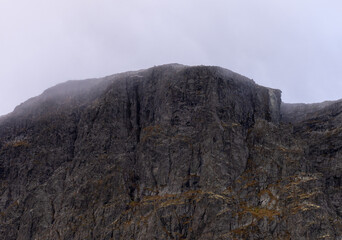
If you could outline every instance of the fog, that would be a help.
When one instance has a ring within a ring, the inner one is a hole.
[[[38,95],[47,88],[67,80],[100,77],[115,73],[151,67],[157,65],[175,62],[188,65],[217,65],[234,71],[253,79],[258,84],[283,90],[283,101],[311,103],[342,98],[342,45],[342,1],[294,0],[260,0],[256,1],[244,0],[129,0],[125,1],[111,0],[60,0],[56,1],[36,0],[0,0],[0,116],[9,112],[17,105],[31,97]]]

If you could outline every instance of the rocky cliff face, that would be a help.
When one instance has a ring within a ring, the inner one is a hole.
[[[14,112],[0,119],[0,236],[4,239],[147,239],[342,239],[342,175],[342,102],[331,102],[313,106],[281,104],[280,91],[263,87],[240,75],[218,67],[189,67],[173,64],[96,79],[81,81],[71,81],[53,88],[17,107]]]

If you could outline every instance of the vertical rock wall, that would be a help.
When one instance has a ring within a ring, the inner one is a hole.
[[[72,82],[52,88],[39,97],[30,100],[0,122],[0,235],[8,239],[314,239],[322,238],[337,239],[341,236],[340,189],[340,130],[335,115],[318,121],[312,131],[308,130],[306,123],[284,123],[282,119],[291,119],[281,108],[281,91],[259,86],[249,79],[225,69],[214,67],[190,67],[174,64],[82,82]]]

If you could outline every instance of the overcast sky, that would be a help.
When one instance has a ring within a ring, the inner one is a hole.
[[[188,65],[217,65],[232,70],[255,80],[258,84],[283,90],[283,102],[317,102],[342,98],[342,0],[172,0],[0,0],[0,116],[9,112],[17,105],[31,97],[38,95],[47,88],[63,81],[106,76],[114,73],[151,67],[157,65],[175,62]]]

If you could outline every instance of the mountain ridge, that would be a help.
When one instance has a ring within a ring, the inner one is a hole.
[[[93,88],[106,82],[109,84],[109,82],[124,76],[129,77],[133,77],[134,75],[138,75],[139,72],[148,71],[154,68],[162,68],[169,67],[181,69],[181,68],[200,67],[220,68],[224,73],[224,71],[232,76],[239,76],[243,79],[248,79],[248,78],[230,70],[216,66],[206,66],[202,65],[196,66],[192,66],[184,65],[176,63],[171,63],[152,67],[148,69],[142,69],[134,71],[128,71],[110,75],[104,77],[98,78],[94,78],[82,80],[69,80],[65,82],[56,85],[47,89],[41,94],[37,96],[31,98],[20,104],[15,108],[13,112],[0,116],[0,119],[10,115],[14,114],[18,111],[36,100],[43,98],[47,98],[51,95],[55,96],[56,92],[63,92],[61,95],[65,94],[66,90],[71,95],[82,95],[80,87],[86,90],[87,88],[86,84],[93,87]],[[329,106],[333,104],[337,104],[342,101],[342,98],[337,100],[332,100],[315,103],[288,103],[282,102],[283,105],[282,110],[284,115],[293,113],[299,110],[307,111],[313,113],[313,112]],[[68,88],[68,87],[75,88],[72,94]],[[277,90],[279,89],[268,88],[273,90]],[[254,82],[254,80],[250,79],[249,80]]]

